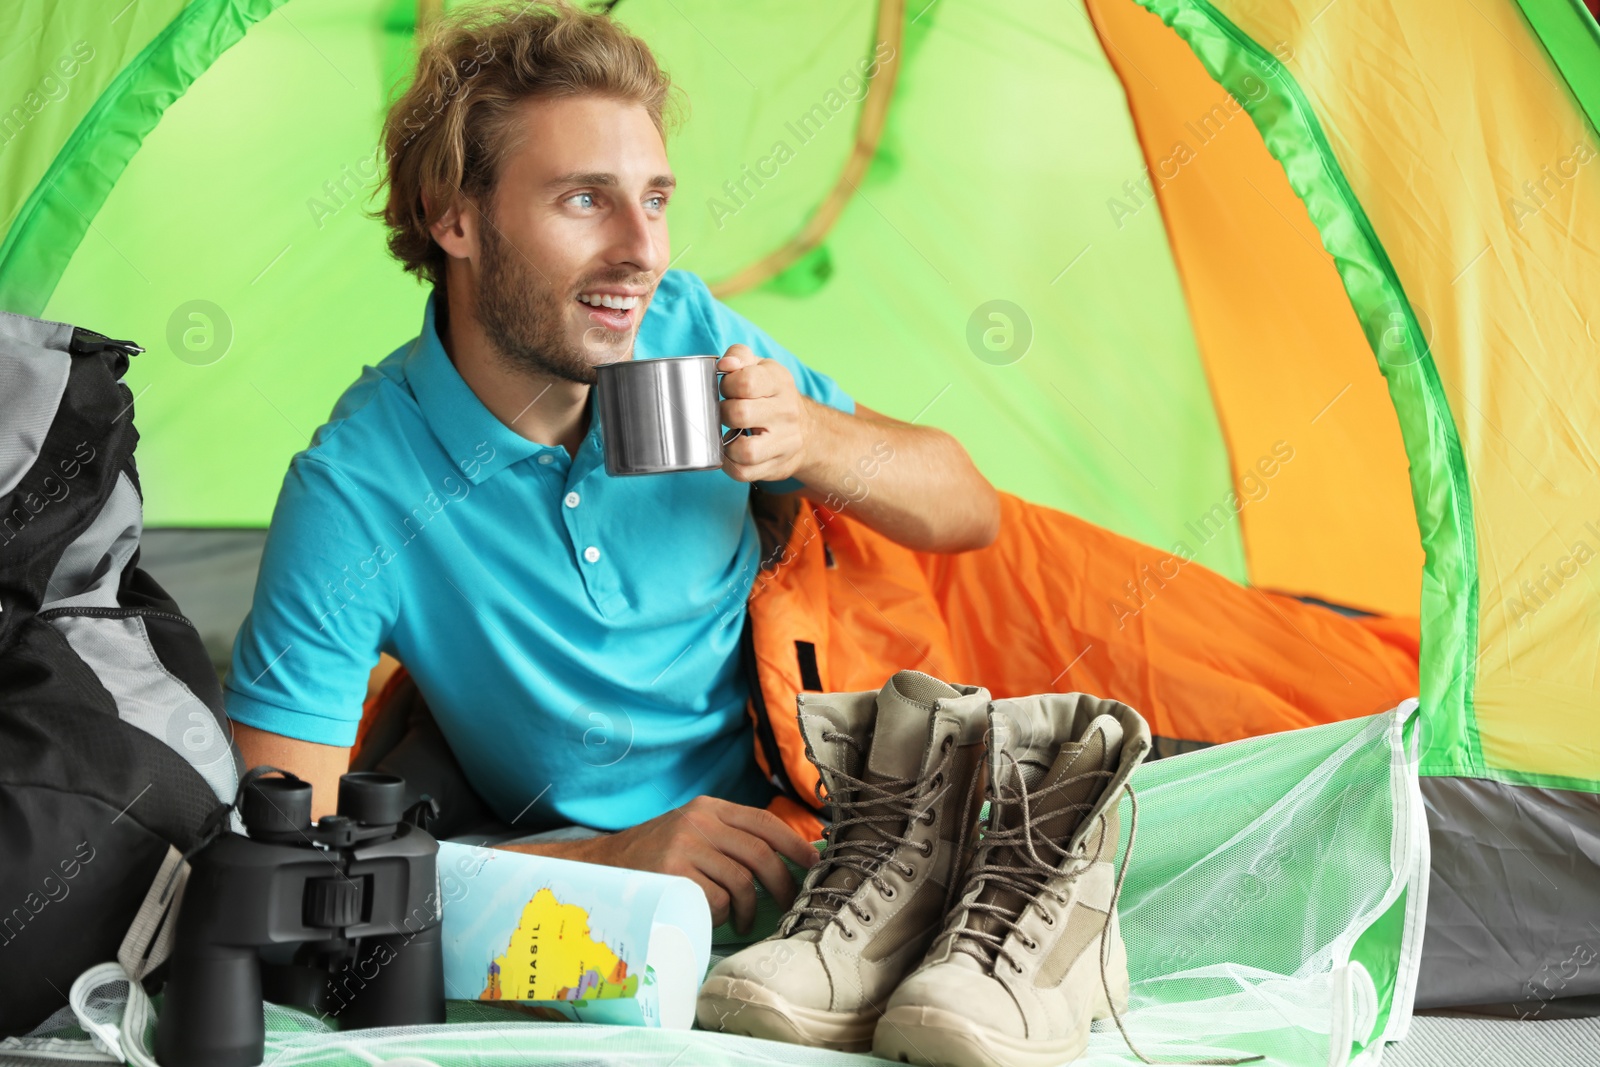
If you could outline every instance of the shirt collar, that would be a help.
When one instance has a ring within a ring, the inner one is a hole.
[[[430,428],[456,468],[475,486],[508,466],[544,451],[566,453],[562,446],[538,444],[516,433],[491,413],[460,375],[442,345],[436,326],[436,305],[442,294],[435,288],[426,301],[422,330],[405,362],[405,375],[411,391]]]

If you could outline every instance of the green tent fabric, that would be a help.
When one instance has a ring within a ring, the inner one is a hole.
[[[865,404],[955,431],[999,487],[1082,515],[1149,542],[1169,543],[1232,484],[1159,216],[1149,212],[1118,233],[1098,202],[1078,202],[1044,241],[1025,220],[984,222],[994,203],[1014,197],[1055,199],[1055,188],[1118,184],[1143,165],[1118,85],[1085,20],[1054,21],[1060,37],[1040,39],[1029,25],[1052,22],[1045,6],[978,36],[959,26],[933,37],[923,89],[910,59],[892,129],[859,196],[808,270],[828,263],[827,315],[779,292],[757,292],[732,304],[824,370],[839,375]],[[303,446],[344,384],[416,332],[424,294],[387,259],[378,225],[361,215],[376,174],[376,128],[395,72],[371,30],[387,9],[352,1],[268,13],[243,41],[219,55],[206,73],[207,92],[184,93],[138,143],[145,112],[125,102],[130,158],[52,292],[40,293],[46,269],[14,246],[0,262],[0,300],[58,318],[90,305],[107,328],[199,347],[135,364],[150,526],[264,525],[289,456]],[[668,4],[638,3],[617,12],[656,46],[665,64],[710,75],[690,86],[693,117],[672,150],[675,170],[710,193],[673,218],[676,265],[713,280],[789,235],[833,179],[854,135],[850,114],[842,113],[804,145],[784,128],[857,67],[871,12],[853,4],[776,21],[757,11],[727,27],[752,57],[805,38],[792,70],[763,65],[771,90],[749,94],[742,74]],[[1070,346],[1051,359],[1018,360],[1000,380],[965,347],[969,309],[997,297],[1028,307],[1034,335],[1063,335]],[[974,161],[1027,138],[1031,119],[1010,101],[1032,97],[1061,112],[1098,149],[969,186]],[[795,157],[719,230],[708,202],[780,138],[792,140]],[[1243,579],[1242,555],[1236,530],[1199,550],[1201,563]],[[67,181],[84,169],[101,181],[111,169],[86,139],[65,149],[83,168],[57,161]],[[78,219],[62,205],[58,233],[15,242],[60,257]],[[196,61],[219,40],[215,23],[199,24],[181,40]],[[1129,291],[1141,293],[1138,316],[1084,316]],[[1104,236],[1091,270],[1061,272],[1084,247],[1076,235]],[[1017,84],[1010,53],[1038,49],[1031,84]],[[903,45],[914,57],[932,20],[930,13]],[[852,322],[850,351],[839,351],[836,322]],[[981,250],[953,244],[955,233],[983,235]],[[751,144],[715,135],[728,128],[751,130]],[[956,82],[939,72],[954,66],[971,72]],[[994,99],[973,98],[973,86],[993,86]],[[881,310],[889,297],[905,298],[893,316]],[[1066,66],[1045,61],[1054,52],[1078,59]],[[894,278],[890,294],[867,280]],[[979,17],[954,8],[940,18]]]
[[[1231,90],[1310,218],[1394,404],[1415,513],[1391,520],[1420,539],[1423,686],[1408,748],[1380,729],[1357,748],[1401,769],[1357,787],[1390,799],[1377,823],[1334,819],[1297,869],[1302,889],[1362,868],[1387,874],[1380,912],[1350,909],[1341,936],[1311,937],[1308,916],[1281,927],[1235,908],[1232,962],[1323,985],[1292,1037],[1268,1050],[1275,1062],[1358,1061],[1405,1032],[1414,982],[1439,991],[1435,1003],[1535,1000],[1600,992],[1600,978],[1547,979],[1593,900],[1600,830],[1600,586],[1563,577],[1600,508],[1594,339],[1578,309],[1600,275],[1597,109],[1600,31],[1576,0],[1475,0],[1472,13],[1376,0],[1135,0],[1176,34],[1213,80]],[[863,175],[821,240],[774,277],[731,293],[728,302],[874,409],[951,430],[997,486],[1155,545],[1170,546],[1239,486],[1238,398],[1204,326],[1210,311],[1171,190],[1130,214],[1107,210],[1108,198],[1158,172],[1162,161],[1141,138],[1139,69],[1101,20],[1109,4],[927,0],[879,4],[624,0],[604,6],[648,41],[690,97],[690,121],[668,146],[682,190],[671,217],[675,265],[720,284],[787,244],[811,221],[850,158],[869,87],[852,76],[888,45],[897,68],[885,126]],[[78,323],[147,346],[131,370],[148,526],[225,531],[266,526],[284,469],[358,372],[416,334],[425,293],[387,257],[381,226],[369,217],[382,115],[408,71],[419,15],[416,0],[145,0],[101,11],[27,0],[0,14],[0,309]],[[1233,518],[1198,546],[1197,560],[1242,583],[1255,580],[1264,539]],[[1314,773],[1297,752],[1320,743],[1285,734],[1251,741],[1282,806]],[[1149,768],[1190,783],[1168,811],[1207,820],[1208,752]],[[1434,834],[1429,963],[1418,952],[1429,881],[1413,869],[1429,846],[1407,827],[1424,807]],[[1200,983],[1173,995],[1155,965],[1145,971],[1145,1008],[1222,996]],[[1160,846],[1135,854],[1129,891],[1157,893]],[[1291,941],[1306,947],[1307,973],[1260,962]],[[1497,75],[1493,99],[1475,95],[1463,54]],[[1482,842],[1497,834],[1520,861],[1501,864]],[[1203,860],[1168,841],[1167,864]],[[1330,776],[1356,775],[1356,750]],[[1393,359],[1395,332],[1415,358]]]

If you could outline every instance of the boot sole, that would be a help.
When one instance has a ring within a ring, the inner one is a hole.
[[[931,1007],[903,1006],[889,1009],[876,1026],[872,1050],[879,1058],[928,1067],[1057,1067],[1083,1054],[1088,1042],[1088,1025],[1068,1038],[1052,1042],[1011,1038],[990,1030],[962,1016]]]
[[[794,1004],[752,981],[713,976],[704,983],[697,1001],[696,1020],[701,1029],[848,1052],[866,1052],[870,1050],[878,1017],[875,1012],[848,1013],[809,1008]]]
[[[1087,1046],[1091,1022],[1111,1017],[1111,1008],[1098,977],[1098,943],[1078,961],[1073,971],[1092,966],[1096,969],[1090,1017],[1075,1034],[1053,1042],[1014,1038],[999,1033],[958,1014],[931,1007],[906,1005],[888,1008],[875,1029],[871,1052],[879,1058],[927,1067],[1057,1067],[1080,1056]],[[1114,942],[1112,989],[1118,1012],[1127,1010],[1128,988],[1125,953],[1120,942]]]

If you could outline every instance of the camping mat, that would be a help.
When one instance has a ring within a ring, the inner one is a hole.
[[[1383,1067],[1532,1067],[1536,1065],[1562,1065],[1566,1067],[1595,1067],[1600,1064],[1600,1018],[1527,1020],[1418,1016],[1413,1022],[1409,1038],[1386,1053]]]
[[[1415,700],[1388,714],[1225,744],[1143,765],[1133,779],[1138,803],[1137,838],[1121,901],[1122,930],[1128,947],[1132,994],[1124,1020],[1132,1039],[1152,1058],[1262,1054],[1267,1064],[1320,1065],[1351,1062],[1380,1038],[1405,1034],[1419,945],[1428,848],[1410,738]],[[625,1063],[639,1067],[760,1062],[812,1065],[871,1062],[863,1057],[801,1049],[731,1035],[527,1021],[511,1007],[451,1001],[448,1025],[339,1033],[305,1013],[269,1005],[266,1062],[278,1067],[365,1065],[408,1058],[442,1066]],[[133,1063],[148,1063],[154,1016],[112,964],[74,985],[73,1003],[28,1039],[0,1042],[0,1057],[55,1038],[55,1053],[86,1050],[84,1027],[97,1028],[101,1047],[120,1047]],[[1097,1023],[1083,1063],[1123,1063],[1134,1059],[1114,1026]],[[1123,850],[1131,831],[1132,801],[1123,800]]]

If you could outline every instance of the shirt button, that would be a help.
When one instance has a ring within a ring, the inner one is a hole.
[[[540,454],[537,458],[537,462],[542,465],[548,465],[554,462],[554,457],[547,453],[545,454]]]
[[[583,554],[585,560],[591,563],[599,562],[600,554],[600,550],[594,546],[590,546],[585,549]]]
[[[580,495],[574,491],[565,495],[564,502],[565,506],[569,508],[576,508],[580,501]]]

